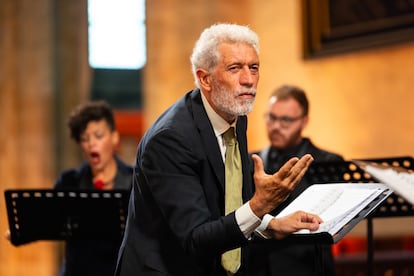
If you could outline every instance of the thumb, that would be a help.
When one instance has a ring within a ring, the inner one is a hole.
[[[255,174],[259,173],[263,174],[264,172],[264,168],[262,159],[257,154],[253,154],[252,157],[252,158],[254,162],[254,172]]]

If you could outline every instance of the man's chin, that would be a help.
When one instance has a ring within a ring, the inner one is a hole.
[[[238,113],[239,116],[243,116],[249,114],[253,109],[253,103],[248,103],[250,104],[246,104],[242,105],[242,109],[241,107]]]
[[[271,144],[273,148],[280,150],[286,148],[286,145],[283,143],[276,142],[272,142]]]

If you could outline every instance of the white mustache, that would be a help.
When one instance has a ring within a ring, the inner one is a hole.
[[[255,96],[256,94],[256,89],[252,88],[248,89],[246,89],[237,93],[237,96],[246,95],[244,94],[249,94]]]

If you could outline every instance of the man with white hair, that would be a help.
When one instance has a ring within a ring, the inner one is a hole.
[[[246,275],[244,264],[246,246],[265,215],[279,205],[299,181],[313,160],[311,155],[291,159],[276,173],[271,175],[265,174],[261,160],[258,156],[253,157],[255,165],[254,181],[250,172],[246,136],[247,120],[246,116],[252,109],[259,77],[259,48],[257,35],[247,27],[234,24],[216,24],[203,31],[194,48],[191,58],[192,68],[197,88],[187,93],[163,113],[148,130],[140,142],[137,153],[134,181],[124,239],[120,250],[116,275],[124,276],[141,275],[173,275],[180,276],[215,275]],[[286,217],[271,220],[264,232],[268,237],[279,239],[300,229],[316,230],[319,226],[320,217],[304,212],[298,212]]]

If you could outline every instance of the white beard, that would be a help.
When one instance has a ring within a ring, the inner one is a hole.
[[[252,111],[255,98],[243,100],[239,100],[236,96],[242,93],[242,91],[236,91],[236,93],[230,93],[233,91],[230,91],[217,85],[214,85],[211,95],[211,99],[216,108],[222,112],[233,116],[237,116],[246,115]],[[243,93],[247,92],[251,93],[255,95],[257,90],[251,87],[250,89],[246,89]]]

